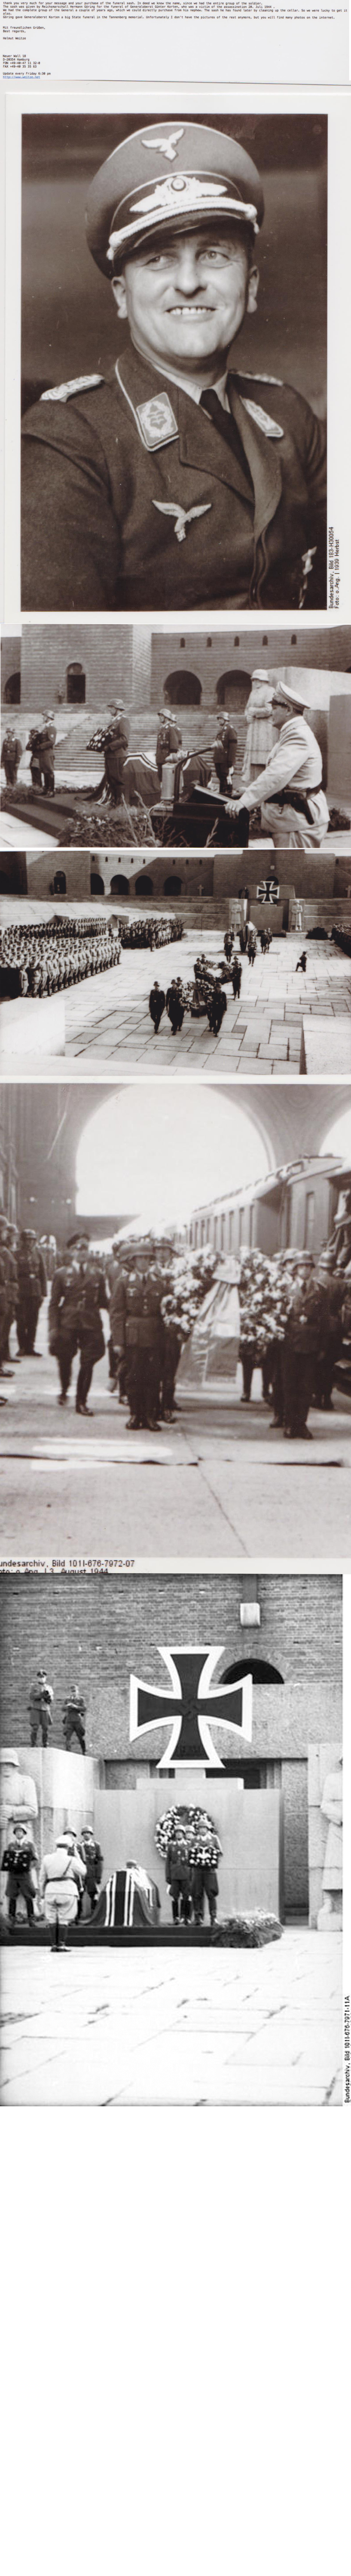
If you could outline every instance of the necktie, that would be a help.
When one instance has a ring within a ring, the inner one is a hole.
[[[232,414],[224,409],[214,388],[202,391],[200,398],[200,406],[205,410],[212,421],[215,428],[236,456],[247,486],[248,495],[252,498],[253,486],[249,465],[245,454],[237,425]]]

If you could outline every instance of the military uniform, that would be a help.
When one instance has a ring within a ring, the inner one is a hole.
[[[232,721],[228,720],[221,730],[213,745],[213,763],[219,782],[220,792],[224,794],[227,787],[229,769],[234,767],[238,740],[237,733]]]
[[[35,1846],[29,1835],[17,1835],[15,1830],[3,1854],[2,1869],[8,1872],[6,1889],[9,1921],[15,1924],[17,1900],[19,1896],[25,1902],[28,1924],[34,1920],[34,1900],[36,1896],[38,1884],[37,1857]]]
[[[170,756],[181,748],[182,738],[180,730],[171,718],[164,717],[160,722],[156,745],[156,762],[159,780],[161,784],[163,766]]]
[[[326,607],[326,526],[325,441],[323,427],[301,394],[277,379],[233,370],[229,319],[227,348],[214,336],[214,370],[221,393],[207,383],[213,350],[208,350],[200,399],[184,385],[181,361],[166,372],[171,340],[161,341],[161,366],[154,363],[154,343],[149,341],[146,289],[143,352],[128,337],[112,375],[84,377],[45,393],[24,420],[22,486],[23,559],[22,608],[38,610],[171,610]],[[92,183],[87,208],[88,247],[101,270],[114,284],[134,254],[154,240],[225,224],[247,248],[246,296],[250,308],[249,256],[264,213],[258,170],[240,144],[218,129],[173,119],[133,134],[113,152]],[[238,328],[233,300],[234,347]]]
[[[33,1356],[39,1311],[46,1294],[46,1272],[41,1247],[30,1228],[20,1234],[17,1259],[18,1292],[17,1315],[17,1328],[19,1349],[22,1354]]]
[[[283,681],[276,688],[274,702],[286,706],[287,718],[263,768],[256,772],[252,785],[244,785],[244,803],[246,816],[258,802],[275,846],[304,847],[320,847],[328,830],[329,811],[322,785],[322,756],[319,744],[304,713],[303,703]]]
[[[181,386],[161,375],[127,342],[116,372],[66,396],[62,388],[25,415],[23,434],[22,491],[23,534],[22,607],[33,610],[163,609],[228,608],[326,608],[325,432],[301,394],[276,380],[232,373],[227,378],[235,441],[231,449],[218,426]],[[146,405],[150,414],[161,398],[170,439],[148,452],[143,442],[137,413]],[[305,557],[312,554],[305,592]]]
[[[29,1698],[30,1730],[30,1739],[31,1745],[36,1745],[38,1733],[41,1734],[43,1748],[47,1747],[48,1731],[52,1724],[52,1716],[53,1688],[48,1683],[44,1674],[41,1679],[38,1674],[36,1683],[31,1686]]]
[[[39,738],[39,755],[43,784],[44,795],[53,795],[55,786],[54,767],[54,755],[56,736],[55,726],[48,719],[41,732]]]
[[[6,786],[16,786],[18,768],[22,753],[22,745],[20,739],[16,737],[10,731],[4,736],[1,751],[1,766],[5,769]]]
[[[53,1276],[49,1311],[49,1345],[51,1353],[57,1358],[60,1382],[60,1391],[59,1402],[63,1405],[66,1401],[70,1382],[73,1359],[78,1349],[78,1315],[79,1273],[78,1264],[68,1261],[60,1263]]]
[[[154,1033],[157,1037],[161,1020],[165,1006],[165,992],[155,985],[151,989],[149,1000],[149,1012],[154,1028]]]
[[[123,770],[126,753],[128,749],[129,728],[123,719],[116,718],[111,725],[104,748],[104,767],[106,784],[112,800],[115,805],[121,802],[123,786]]]
[[[63,1705],[63,1728],[66,1750],[70,1749],[73,1735],[75,1735],[80,1745],[82,1754],[85,1755],[86,1749],[85,1727],[84,1723],[86,1712],[86,1704],[83,1697],[72,1692]]]
[[[76,1413],[87,1412],[87,1400],[92,1378],[94,1365],[104,1355],[105,1345],[100,1308],[108,1306],[108,1288],[101,1267],[88,1261],[86,1269],[81,1270],[79,1284],[79,1309],[78,1336],[80,1356],[76,1392]]]

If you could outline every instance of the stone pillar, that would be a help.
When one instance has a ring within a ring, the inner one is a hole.
[[[308,1755],[308,1856],[309,1878],[309,1921],[312,1928],[317,1928],[319,1918],[324,1911],[323,1902],[323,1884],[329,1827],[327,1818],[322,1809],[323,1796],[328,1775],[337,1773],[342,1757],[342,1749],[339,1741],[335,1744],[310,1745]],[[327,1909],[325,1909],[325,1928],[331,1928],[327,1923]]]
[[[12,1782],[10,1792],[6,1773],[6,1822],[10,1815],[24,1812],[22,1794],[25,1794],[26,1816],[35,1826],[35,1837],[39,1867],[45,1850],[54,1848],[58,1833],[72,1828],[79,1835],[84,1825],[94,1826],[94,1804],[100,1769],[99,1762],[89,1757],[55,1748],[44,1749],[39,1746],[21,1749],[19,1759],[25,1766],[25,1780],[21,1771],[17,1772],[17,1781],[20,1785],[20,1799],[16,1794],[12,1804]],[[15,1758],[13,1754],[6,1756],[7,1763],[13,1765]]]
[[[151,702],[151,670],[152,636],[150,626],[139,626],[134,624],[132,634],[132,708],[149,710]]]

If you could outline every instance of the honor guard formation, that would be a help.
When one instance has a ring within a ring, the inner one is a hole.
[[[245,316],[255,312],[258,289],[257,245],[264,212],[262,186],[254,164],[242,146],[222,131],[187,119],[146,126],[118,145],[95,176],[89,192],[86,219],[88,248],[110,286],[126,336],[112,374],[85,376],[46,391],[24,419],[22,485],[23,572],[22,606],[31,610],[191,609],[204,606],[257,609],[326,608],[326,492],[324,428],[303,395],[274,376],[241,372],[233,361]]]

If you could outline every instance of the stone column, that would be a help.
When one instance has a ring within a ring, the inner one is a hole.
[[[323,1902],[323,1895],[328,1897],[328,1889],[325,1882],[325,1869],[329,1828],[327,1815],[323,1803],[329,1777],[338,1774],[342,1785],[341,1759],[342,1755],[340,1742],[335,1743],[310,1745],[308,1755],[308,1853],[309,1875],[309,1920],[311,1928],[336,1928],[337,1913]],[[338,1910],[338,1920],[341,1921],[341,1900]],[[340,1894],[340,1886],[336,1893]],[[323,1914],[323,1926],[321,1920]]]

